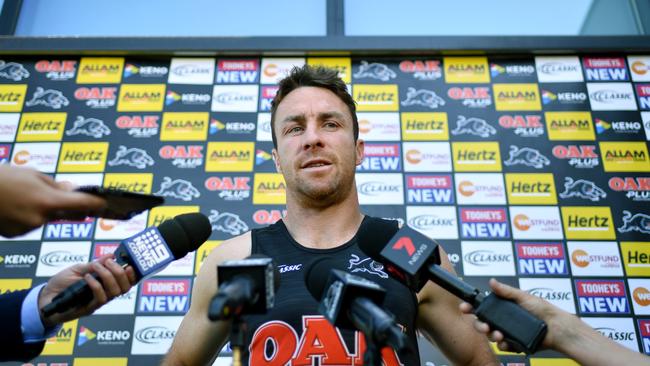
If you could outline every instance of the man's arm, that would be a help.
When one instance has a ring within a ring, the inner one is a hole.
[[[190,308],[183,320],[177,332],[172,345],[162,364],[167,365],[203,365],[211,363],[226,342],[230,328],[230,322],[221,321],[213,322],[208,319],[208,312],[210,301],[217,292],[217,266],[227,260],[242,259],[250,255],[251,249],[251,234],[249,232],[235,238],[225,241],[215,248],[205,260],[194,283]]]
[[[436,344],[452,363],[458,365],[499,365],[490,348],[486,337],[477,333],[473,327],[473,318],[460,312],[458,307],[461,301],[438,285],[430,280],[418,294],[419,303],[418,312],[418,326],[428,339]],[[450,272],[456,274],[444,251],[440,247],[441,267]]]

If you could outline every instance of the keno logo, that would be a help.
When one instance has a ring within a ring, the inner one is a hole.
[[[650,201],[650,177],[611,177],[608,183],[609,188],[616,192],[626,192],[625,196],[629,199],[635,201]]]

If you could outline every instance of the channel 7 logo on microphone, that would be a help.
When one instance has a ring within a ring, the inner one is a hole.
[[[391,261],[405,271],[414,276],[420,268],[425,264],[437,248],[437,245],[427,237],[408,226],[403,226],[391,240],[387,246],[381,251],[381,255]],[[435,262],[439,263],[439,260]]]

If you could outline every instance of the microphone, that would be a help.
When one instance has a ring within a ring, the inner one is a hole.
[[[386,344],[399,352],[408,352],[412,350],[407,337],[395,322],[394,316],[381,309],[380,306],[384,301],[386,290],[376,283],[361,277],[336,269],[338,262],[326,257],[315,260],[305,274],[306,287],[315,299],[320,299],[319,312],[326,317],[331,324],[340,328],[358,329],[365,335],[369,345],[372,343],[382,347]]]
[[[208,239],[212,231],[211,225],[207,217],[200,213],[186,213],[165,221],[159,227],[150,227],[139,233],[122,241],[114,253],[116,263],[124,268],[129,266],[133,268],[138,281],[144,277],[151,275],[161,270],[174,260],[184,257],[187,253],[195,250]],[[52,302],[43,307],[43,315],[47,317],[55,313],[60,313],[91,301],[93,297],[92,291],[86,281],[82,279],[73,284],[53,298]],[[101,280],[97,274],[93,274],[94,278],[101,282]]]
[[[503,332],[506,341],[519,352],[534,353],[540,346],[547,332],[547,324],[534,316],[514,302],[499,297],[493,293],[485,293],[461,280],[440,267],[440,255],[438,244],[424,235],[406,225],[397,231],[377,221],[372,221],[358,232],[358,242],[360,249],[373,259],[384,264],[387,271],[417,292],[425,285],[427,280],[431,280],[452,294],[471,304],[475,308],[474,312],[480,320],[489,324],[491,328]],[[383,248],[378,243],[388,243]]]
[[[259,254],[254,254],[244,259],[226,261],[217,267],[218,292],[211,301],[208,313],[208,318],[213,321],[220,320],[226,320],[237,317],[243,314],[264,314],[274,306],[275,293],[279,285],[279,274],[272,259]]]

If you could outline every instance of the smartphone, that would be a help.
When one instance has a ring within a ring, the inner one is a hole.
[[[104,188],[99,186],[81,186],[76,189],[76,191],[95,195],[104,198],[107,202],[107,207],[101,212],[95,214],[96,216],[104,218],[120,220],[127,220],[144,211],[157,206],[163,205],[165,201],[163,197],[147,194],[143,194],[108,188]]]

